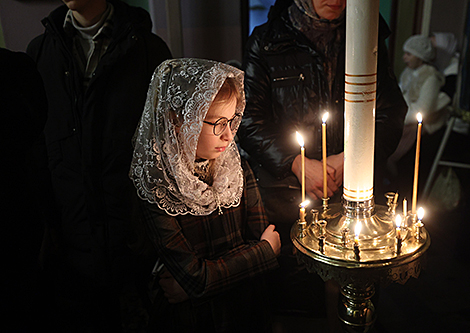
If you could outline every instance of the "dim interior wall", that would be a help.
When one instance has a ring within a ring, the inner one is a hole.
[[[395,73],[398,78],[402,72],[406,67],[403,61],[403,45],[406,40],[413,34],[413,27],[414,23],[415,11],[416,0],[400,0],[398,1],[396,34],[394,54],[394,69]]]
[[[141,7],[148,11],[149,11],[149,4],[148,0],[122,0],[132,6]]]
[[[152,18],[153,26],[152,31],[163,39],[167,44],[170,48],[170,45],[168,35],[167,23],[166,12],[166,0],[148,0],[149,8],[149,12]]]
[[[242,50],[241,41],[241,24],[240,1],[202,0],[181,0],[181,7],[183,27],[184,57],[190,57],[205,58],[225,62],[233,59],[241,61],[241,54]]]
[[[5,48],[5,44],[3,35],[3,31],[1,23],[1,18],[0,20],[0,47]]]
[[[431,15],[430,32],[450,32],[455,34],[459,42],[459,46],[462,47],[462,43],[464,30],[466,9],[468,0],[454,0],[450,1],[446,0],[433,0],[433,5]]]
[[[61,0],[25,0],[21,1],[9,0],[0,0],[0,19],[2,26],[5,47],[14,51],[25,51],[27,46],[32,39],[43,32],[44,28],[41,23],[41,20],[48,15],[50,11],[62,4]]]
[[[173,54],[177,56],[203,58],[225,62],[233,59],[241,61],[242,55],[241,1],[201,0],[171,0],[169,3],[170,7],[174,1],[180,1],[181,15],[181,22],[183,45],[183,55]],[[167,42],[171,49],[168,33],[166,25],[162,27],[161,22],[166,22],[166,17],[165,12],[166,4],[166,0],[149,0],[150,6],[150,12],[156,25],[155,32]]]

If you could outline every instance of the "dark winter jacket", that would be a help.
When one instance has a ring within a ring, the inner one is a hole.
[[[30,43],[27,52],[36,62],[45,84],[49,106],[45,133],[51,173],[55,192],[62,215],[61,230],[67,261],[74,270],[80,271],[92,279],[103,280],[116,264],[115,260],[125,248],[125,238],[130,219],[133,185],[127,177],[133,150],[131,140],[144,107],[148,87],[154,70],[162,61],[171,57],[170,51],[162,39],[151,33],[151,21],[147,12],[140,8],[132,7],[120,1],[110,0],[114,7],[112,40],[91,78],[88,89],[84,90],[78,65],[72,53],[72,39],[65,34],[63,24],[68,8],[64,5],[58,8],[42,21],[46,31]]]
[[[243,66],[246,72],[245,79],[245,88],[247,104],[243,120],[238,133],[241,147],[256,161],[257,166],[265,170],[275,179],[279,181],[291,179],[286,186],[298,186],[298,182],[291,171],[291,166],[295,156],[299,154],[299,146],[295,138],[295,132],[299,131],[303,134],[308,158],[321,159],[321,118],[324,112],[328,111],[328,155],[337,154],[343,151],[345,44],[344,39],[337,59],[336,72],[330,95],[329,83],[324,68],[324,55],[318,53],[312,42],[304,35],[293,27],[290,21],[287,8],[293,1],[277,1],[270,11],[268,22],[256,28],[248,40],[245,52]],[[376,160],[383,163],[395,149],[401,137],[403,121],[407,108],[389,63],[384,39],[391,33],[381,17],[379,32],[378,74],[376,120]],[[345,29],[345,23],[340,28]]]

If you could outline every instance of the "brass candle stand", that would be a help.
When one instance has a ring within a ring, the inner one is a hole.
[[[411,277],[417,278],[421,270],[423,255],[430,245],[430,238],[421,220],[418,220],[416,214],[407,213],[399,229],[395,227],[395,222],[397,196],[393,193],[387,193],[387,206],[375,205],[374,199],[358,202],[349,201],[344,199],[342,203],[323,205],[310,211],[305,222],[298,221],[291,229],[291,238],[297,250],[298,259],[305,264],[308,271],[319,275],[325,281],[332,279],[338,282],[341,288],[341,297],[339,305],[339,317],[345,332],[367,332],[372,327],[376,317],[374,305],[371,300],[375,293],[376,285],[386,285],[393,282],[403,284]],[[361,223],[361,233],[355,238],[354,230],[357,223]]]

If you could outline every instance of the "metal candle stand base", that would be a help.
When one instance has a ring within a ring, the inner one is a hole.
[[[395,207],[376,206],[373,199],[362,202],[355,202],[344,200],[342,204],[332,204],[314,209],[308,214],[307,222],[299,225],[298,221],[291,229],[291,238],[297,250],[298,259],[305,264],[309,272],[318,274],[325,281],[332,279],[339,283],[341,290],[341,299],[339,305],[339,317],[345,332],[366,332],[370,330],[376,318],[374,305],[371,299],[374,294],[376,285],[386,285],[393,282],[403,284],[411,277],[417,278],[421,270],[423,255],[430,245],[430,237],[421,221],[417,221],[414,215],[405,220],[398,240],[394,223]],[[354,235],[350,232],[359,221],[363,226],[359,237],[358,246],[354,245]]]

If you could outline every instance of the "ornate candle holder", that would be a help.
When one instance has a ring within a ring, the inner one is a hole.
[[[342,297],[339,306],[339,317],[346,332],[367,332],[372,326],[375,320],[375,307],[371,300],[377,284],[388,284],[394,282],[403,284],[411,277],[417,278],[420,272],[422,256],[430,245],[430,238],[421,221],[412,216],[407,216],[412,222],[411,227],[404,223],[398,236],[394,222],[396,206],[393,200],[388,200],[388,207],[376,205],[373,199],[359,202],[343,200],[342,204],[329,204],[327,209],[320,208],[312,209],[308,217],[313,221],[300,233],[298,225],[291,228],[291,237],[299,259],[306,264],[308,271],[319,274],[324,281],[334,279],[340,284]],[[357,222],[362,224],[361,232],[356,242],[351,241],[356,236],[352,233]]]

